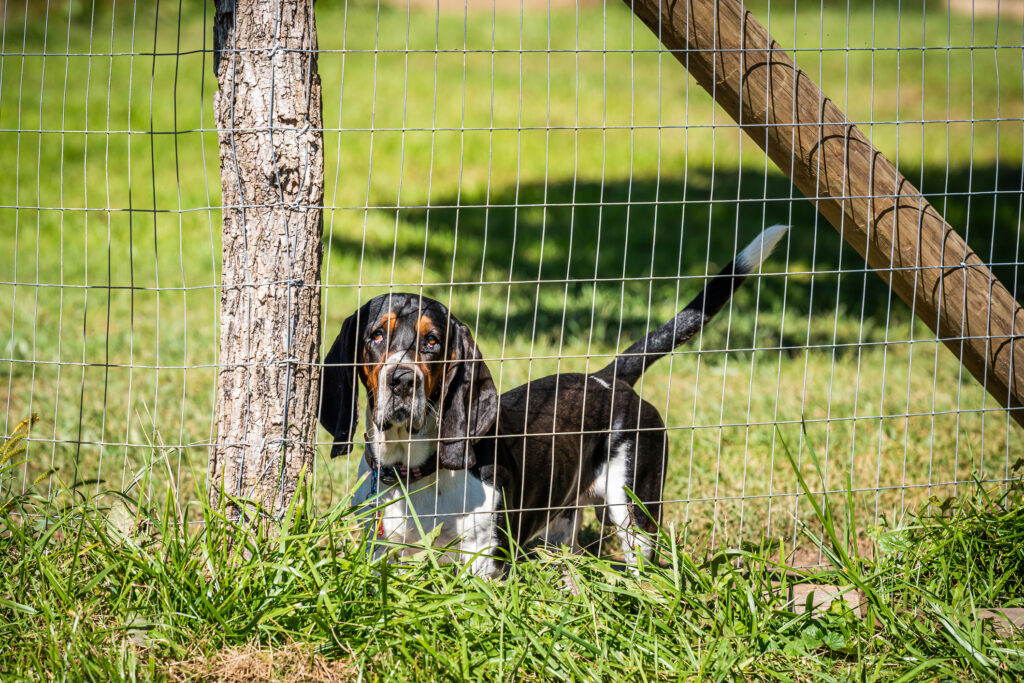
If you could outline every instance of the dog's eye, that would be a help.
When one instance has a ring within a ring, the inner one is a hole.
[[[427,349],[431,351],[436,350],[439,345],[439,340],[437,336],[433,334],[428,334],[424,339],[424,344]]]
[[[371,339],[372,343],[377,344],[383,343],[385,339],[384,333],[382,329],[378,329],[371,335]]]

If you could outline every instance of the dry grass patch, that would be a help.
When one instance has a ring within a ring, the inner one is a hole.
[[[295,643],[282,647],[266,647],[251,643],[242,646],[225,648],[209,656],[200,656],[171,664],[166,672],[173,681],[211,680],[244,683],[256,681],[272,681],[276,683],[347,681],[357,677],[359,669],[350,659],[330,660],[318,652],[311,645]]]

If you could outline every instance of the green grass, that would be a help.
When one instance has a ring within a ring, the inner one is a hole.
[[[1020,503],[1021,481],[995,498],[981,491],[898,524],[871,527],[871,547],[858,545],[854,505],[842,495],[807,499],[822,533],[809,535],[831,561],[831,569],[793,570],[775,560],[781,550],[771,539],[745,550],[690,553],[683,549],[679,527],[670,526],[662,533],[658,561],[634,576],[608,560],[540,549],[530,561],[516,561],[507,581],[479,580],[439,563],[432,552],[401,564],[367,562],[365,543],[346,500],[317,515],[308,491],[301,492],[279,530],[263,538],[233,526],[202,503],[190,504],[205,526],[189,526],[169,495],[156,503],[114,491],[85,501],[72,489],[59,489],[53,497],[11,494],[12,470],[22,455],[12,443],[0,451],[0,661],[6,681],[56,677],[62,680],[188,680],[196,676],[248,681],[261,672],[265,680],[511,680],[562,679],[591,680],[1017,680],[1024,671],[1024,635],[1002,635],[973,615],[983,606],[1020,607],[1024,598],[1024,507]],[[796,582],[850,585],[863,593],[862,617],[838,601],[826,611],[802,611],[785,600],[788,587]]]
[[[1003,479],[1023,450],[1017,429],[952,358],[752,144],[744,138],[642,26],[617,4],[542,12],[459,15],[324,2],[318,7],[327,155],[324,335],[329,340],[356,304],[388,288],[418,289],[447,303],[474,331],[503,389],[554,371],[592,368],[675,310],[763,224],[782,221],[795,226],[785,248],[702,336],[644,377],[643,395],[663,411],[671,431],[667,499],[667,521],[686,526],[688,547],[770,536],[795,540],[798,520],[809,514],[778,441],[787,438],[807,468],[800,423],[825,454],[827,488],[844,489],[851,478],[857,512],[873,522],[962,489],[933,482]],[[203,476],[212,432],[216,356],[220,217],[209,20],[198,3],[164,3],[157,18],[152,7],[72,5],[7,9],[0,77],[0,214],[10,257],[0,261],[0,320],[10,320],[10,333],[0,332],[0,402],[6,434],[24,415],[40,414],[18,481],[49,492],[51,470],[87,494],[124,487],[145,472],[158,491],[171,479],[185,504]],[[1020,25],[980,18],[971,23],[916,4],[845,7],[815,3],[752,5],[782,44],[798,46],[797,60],[926,194],[1014,292],[1024,291],[1019,267],[1022,112]],[[353,485],[354,459],[318,463],[316,500],[327,506]]]

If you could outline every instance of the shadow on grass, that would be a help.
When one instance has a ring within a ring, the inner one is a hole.
[[[762,277],[759,294],[749,286],[737,293],[737,306],[752,307],[756,295],[761,312],[780,313],[785,289],[785,312],[828,321],[847,318],[864,328],[884,330],[891,316],[910,314],[876,274],[864,271],[864,261],[779,173],[690,168],[687,183],[646,177],[629,180],[536,183],[497,189],[486,205],[482,197],[440,197],[434,205],[461,208],[399,209],[396,260],[423,265],[426,282],[478,283],[482,280],[501,287],[500,306],[480,306],[478,326],[487,334],[542,335],[591,329],[598,340],[614,345],[617,338],[634,339],[687,301],[699,287],[704,273],[716,271],[765,224],[786,223],[794,226],[789,244],[781,246],[766,272],[781,273],[787,248],[789,277]],[[986,262],[997,262],[994,271],[1011,291],[1024,292],[1024,273],[1013,262],[1020,260],[1021,167],[1006,163],[969,167],[902,169]],[[789,338],[775,339],[785,345],[828,342],[837,334],[831,321],[815,333],[794,325]],[[359,236],[333,233],[331,249],[359,249]],[[622,323],[602,326],[590,321],[594,308],[599,316],[610,314]]]

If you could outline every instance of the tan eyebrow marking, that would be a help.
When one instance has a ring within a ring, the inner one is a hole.
[[[393,332],[397,324],[397,316],[394,312],[390,312],[381,317],[377,326],[386,328],[389,332]]]
[[[420,316],[417,327],[420,336],[425,337],[434,329],[435,325],[433,321],[429,316],[424,314]]]

